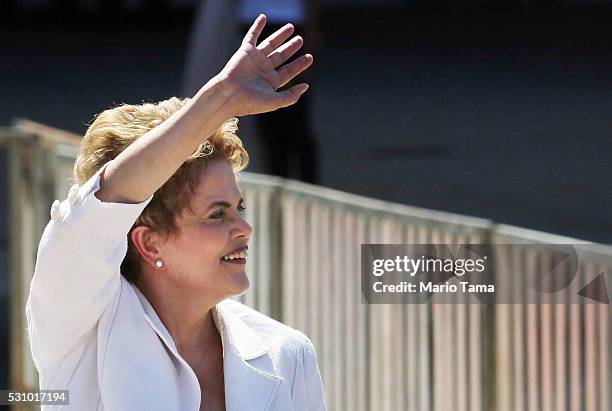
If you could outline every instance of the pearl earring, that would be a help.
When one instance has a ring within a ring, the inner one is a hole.
[[[157,266],[155,267],[161,268],[163,267],[163,263],[162,260],[156,260],[155,265]]]

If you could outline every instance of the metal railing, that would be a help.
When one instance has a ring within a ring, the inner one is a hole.
[[[580,275],[612,270],[612,247],[496,224],[492,221],[391,203],[288,180],[243,172],[240,181],[247,207],[247,218],[254,228],[247,269],[252,287],[237,299],[282,322],[305,332],[316,346],[329,410],[460,410],[610,410],[609,310],[606,304],[503,304],[493,305],[463,304],[460,296],[451,304],[363,304],[360,285],[360,245],[364,243],[468,243],[473,244],[536,243],[580,244]],[[53,199],[63,199],[69,188],[78,137],[29,122],[20,122],[13,128],[0,130],[0,147],[10,152],[11,203],[11,230],[12,388],[34,388],[38,382],[26,341],[24,306],[34,266],[35,251]],[[525,255],[501,255],[500,262],[510,259],[527,270],[536,270],[533,258]]]

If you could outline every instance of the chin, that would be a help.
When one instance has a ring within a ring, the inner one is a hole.
[[[231,273],[229,273],[228,276],[231,281],[231,288],[235,296],[236,295],[240,295],[247,291],[250,285],[249,279],[245,271],[241,270],[242,271],[238,271]]]

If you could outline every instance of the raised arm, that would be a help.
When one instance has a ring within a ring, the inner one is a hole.
[[[293,31],[293,26],[288,24],[257,45],[258,38],[265,24],[265,16],[261,15],[255,21],[244,38],[240,47],[220,73],[203,86],[189,103],[160,125],[144,135],[120,154],[109,166],[102,177],[101,188],[96,195],[101,201],[133,203],[141,202],[162,186],[203,141],[215,131],[223,122],[232,117],[268,112],[294,104],[307,89],[308,84],[298,84],[285,91],[276,91],[312,64],[312,55],[307,54],[288,64],[282,65],[303,45],[303,39],[298,36],[285,43]]]

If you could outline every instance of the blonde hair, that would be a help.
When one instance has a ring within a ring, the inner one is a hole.
[[[197,187],[201,173],[210,162],[217,159],[228,160],[235,173],[242,171],[248,164],[249,157],[238,135],[238,118],[229,118],[208,139],[198,146],[194,152],[171,177],[167,182],[158,189],[133,226],[128,235],[128,250],[121,266],[121,271],[125,278],[134,283],[140,274],[140,259],[138,251],[130,239],[132,230],[137,226],[144,225],[163,235],[168,235],[176,232],[175,216],[190,206],[190,200]],[[80,151],[74,166],[74,178],[79,185],[87,181],[107,162],[115,158],[131,144],[143,135],[167,119],[190,101],[190,98],[181,99],[173,97],[158,103],[147,103],[140,105],[132,105],[124,104],[104,111],[96,116],[95,120],[89,127],[80,145]]]

